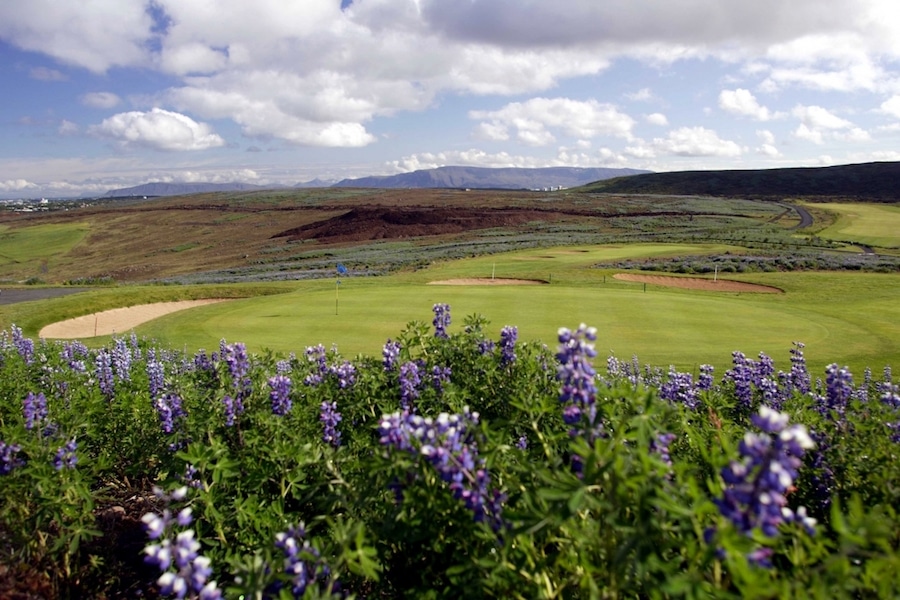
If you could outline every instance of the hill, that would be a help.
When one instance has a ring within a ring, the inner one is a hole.
[[[599,181],[583,187],[577,191],[619,194],[666,194],[756,198],[823,197],[889,202],[900,202],[900,162],[875,162],[825,167],[787,168],[759,170],[685,171],[641,174]]]
[[[650,172],[632,169],[552,167],[546,168],[491,168],[449,166],[432,169],[422,170],[389,176],[376,176],[342,180],[331,187],[390,188],[521,189],[549,189],[578,187],[598,180]]]

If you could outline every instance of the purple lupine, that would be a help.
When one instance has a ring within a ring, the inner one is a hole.
[[[735,350],[732,354],[732,368],[725,372],[724,376],[724,380],[729,381],[733,384],[735,397],[740,405],[746,409],[752,408],[753,403],[752,384],[754,377],[754,370],[753,361],[749,359],[742,353]]]
[[[280,360],[276,362],[276,374],[283,375],[287,375],[291,373],[292,369],[292,362],[295,357],[292,352],[291,359],[285,360]]]
[[[60,355],[63,360],[65,360],[71,370],[80,374],[85,374],[87,371],[84,361],[80,359],[87,358],[90,354],[89,349],[81,342],[76,340],[71,342],[64,343]]]
[[[659,389],[660,397],[671,402],[681,404],[690,409],[695,411],[699,404],[698,392],[694,385],[693,378],[690,373],[684,373],[676,371],[674,366],[670,366],[667,380]]]
[[[284,416],[291,410],[292,404],[290,393],[292,385],[291,379],[284,375],[279,374],[274,376],[268,380],[268,385],[270,389],[270,397],[273,415]]]
[[[40,391],[37,395],[30,391],[23,400],[23,413],[25,420],[25,426],[27,430],[32,430],[35,426],[40,424],[48,415],[47,401],[45,395]]]
[[[34,357],[34,341],[24,336],[22,330],[14,324],[11,327],[13,345],[15,346],[18,353],[25,363],[28,365],[32,364]]]
[[[788,508],[786,496],[797,477],[803,454],[815,445],[804,426],[797,424],[788,426],[788,416],[763,405],[750,419],[763,433],[746,432],[739,446],[740,460],[733,461],[721,470],[722,477],[727,486],[721,498],[714,500],[721,514],[730,520],[740,532],[748,535],[757,528],[767,537],[777,536],[779,525],[786,522],[798,522],[812,534],[816,520],[808,516],[804,507],[800,507],[795,511]]]
[[[197,371],[211,373],[215,373],[215,358],[208,355],[205,350],[201,349],[194,355],[192,363],[194,371]]]
[[[252,386],[252,381],[248,376],[250,368],[250,362],[246,350],[245,344],[239,342],[225,346],[224,360],[227,364],[232,381],[232,387],[234,391],[235,400],[239,402],[248,396]],[[238,414],[243,413],[243,405],[241,402]]]
[[[115,395],[115,386],[110,353],[105,349],[100,349],[95,356],[95,365],[94,376],[98,383],[99,388],[102,394],[110,401]]]
[[[506,326],[501,329],[499,346],[501,350],[500,361],[502,365],[507,365],[515,362],[516,358],[515,347],[518,335],[517,327],[513,326]]]
[[[337,402],[325,402],[320,405],[320,420],[323,424],[323,441],[328,444],[336,448],[340,446],[341,442],[341,434],[337,427],[338,423],[342,420],[341,414],[337,410]]]
[[[149,394],[151,399],[155,399],[164,391],[165,379],[165,375],[164,364],[157,359],[155,350],[149,349],[146,364],[146,368],[148,379]]]
[[[672,462],[669,450],[670,444],[676,439],[676,435],[672,433],[663,433],[655,436],[650,443],[650,451],[658,456],[667,466],[672,467]]]
[[[58,449],[52,462],[54,468],[58,471],[65,469],[74,469],[78,461],[77,453],[77,443],[75,438],[73,438],[64,445]]]
[[[309,386],[316,386],[322,383],[323,379],[327,375],[329,371],[327,363],[327,356],[325,348],[321,343],[319,345],[306,348],[305,353],[307,360],[316,364],[316,370],[308,375],[304,380],[304,383]]]
[[[590,445],[602,434],[602,424],[598,422],[595,398],[597,389],[595,383],[596,373],[590,360],[597,355],[593,343],[596,339],[596,329],[582,324],[574,333],[566,328],[560,328],[558,335],[560,346],[556,356],[558,361],[557,378],[561,383],[559,399],[563,406],[563,418],[565,423],[573,427],[570,431],[570,435],[583,435]],[[585,420],[586,424],[583,430],[574,426]]]
[[[419,395],[418,387],[421,383],[418,366],[415,362],[411,361],[405,363],[400,366],[399,380],[400,392],[400,403],[402,408],[409,408],[414,400],[418,399]]]
[[[235,399],[231,396],[227,394],[223,396],[222,401],[225,417],[225,424],[228,428],[234,426],[237,415],[241,414],[242,405],[239,400]]]
[[[22,448],[17,444],[10,444],[0,441],[0,475],[8,475],[15,469],[24,465],[26,463],[18,455]]]
[[[302,522],[297,526],[291,526],[284,532],[277,533],[275,537],[275,547],[282,551],[284,557],[283,572],[289,579],[291,583],[291,592],[295,598],[303,597],[308,587],[315,584],[321,579],[328,578],[329,570],[322,560],[319,552],[306,538],[305,526]],[[282,589],[282,581],[277,581],[265,591],[276,594]]]
[[[116,378],[120,381],[130,381],[132,358],[131,350],[125,340],[121,338],[116,338],[111,353],[112,364]]]
[[[496,345],[494,341],[487,339],[483,339],[478,342],[478,350],[481,355],[489,355],[493,353]]]
[[[356,380],[356,367],[350,362],[345,360],[339,365],[334,365],[330,367],[328,372],[336,378],[340,389],[345,389],[353,385]]]
[[[704,364],[699,367],[700,373],[696,388],[700,391],[708,391],[712,390],[714,383],[714,366],[708,364]]]
[[[388,339],[384,345],[382,352],[383,361],[382,362],[384,371],[391,372],[395,370],[400,354],[402,348],[401,343]]]
[[[442,481],[447,483],[452,495],[472,511],[475,522],[486,522],[497,532],[506,525],[501,516],[503,502],[505,495],[496,490],[490,491],[490,477],[483,458],[479,458],[474,433],[479,421],[479,413],[470,411],[467,406],[461,414],[441,413],[436,419],[426,418],[405,411],[383,416],[379,426],[380,443],[424,458],[436,469]]]
[[[433,311],[434,315],[433,324],[435,328],[435,337],[442,338],[448,338],[449,336],[446,331],[446,328],[451,324],[450,305],[438,303],[433,305]]]
[[[177,394],[171,393],[167,393],[161,395],[154,400],[154,406],[157,411],[163,431],[167,434],[171,434],[175,428],[175,420],[187,416],[182,407],[182,399]]]
[[[528,446],[528,441],[526,435],[521,435],[517,440],[515,445],[517,449],[522,450],[527,450]]]
[[[439,394],[443,393],[444,385],[450,381],[452,373],[451,367],[447,366],[445,367],[441,367],[435,364],[432,368],[431,378],[433,387]]]
[[[791,363],[790,382],[792,390],[806,395],[811,389],[811,379],[807,367],[803,350],[805,346],[803,343],[795,341],[790,351],[791,357]]]
[[[852,374],[847,367],[838,368],[837,364],[833,363],[826,367],[826,388],[824,397],[820,398],[820,402],[817,408],[823,414],[828,415],[834,412],[837,416],[837,420],[842,420],[848,404],[854,393]]]
[[[186,527],[192,523],[191,508],[184,508],[173,518],[170,509],[165,509],[162,515],[150,512],[143,515],[142,519],[145,530],[151,540],[160,540],[159,543],[148,544],[144,549],[146,563],[156,566],[162,573],[157,580],[162,595],[178,598],[193,598],[201,600],[217,600],[221,598],[221,593],[215,581],[208,580],[212,574],[209,558],[199,554],[200,546],[192,529],[186,529],[176,532],[175,526]],[[183,499],[187,489],[185,486],[168,497],[160,494],[164,500]]]

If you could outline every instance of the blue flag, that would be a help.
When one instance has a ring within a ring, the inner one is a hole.
[[[346,268],[343,264],[339,263],[337,266],[337,271],[339,275],[345,274],[347,273],[347,269]]]

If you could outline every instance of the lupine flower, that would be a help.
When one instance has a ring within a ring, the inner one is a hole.
[[[528,441],[526,435],[521,435],[518,439],[515,445],[517,449],[522,450],[526,450],[528,446]]]
[[[388,339],[384,345],[382,352],[383,359],[382,363],[385,371],[390,372],[394,371],[402,348],[400,343]]]
[[[171,511],[167,507],[161,516],[151,512],[143,515],[142,520],[146,532],[151,540],[160,540],[159,543],[151,543],[144,548],[145,562],[157,567],[162,573],[157,580],[162,595],[174,597],[179,599],[186,598],[205,600],[218,600],[221,596],[221,592],[214,581],[209,581],[212,572],[209,559],[199,554],[200,544],[196,541],[194,530],[186,529],[176,533],[175,526],[186,527],[192,523],[191,508],[184,508],[173,518]],[[157,489],[157,495],[166,502],[183,500],[187,492],[187,487],[181,487],[170,495],[166,495]]]
[[[8,475],[15,469],[24,465],[26,462],[17,456],[21,449],[20,445],[15,444],[10,444],[0,441],[0,475]]]
[[[698,391],[695,387],[691,373],[682,373],[675,370],[674,366],[670,366],[667,380],[660,388],[660,397],[671,402],[682,404],[688,408],[694,410],[699,404]]]
[[[663,462],[670,467],[672,466],[672,461],[669,452],[669,446],[676,438],[675,434],[671,433],[663,433],[657,435],[650,443],[650,451],[655,454],[658,455]]]
[[[478,347],[480,355],[488,355],[493,353],[496,345],[494,341],[487,339],[483,339],[478,342]]]
[[[316,370],[305,378],[306,385],[313,386],[319,385],[328,373],[327,358],[325,347],[321,344],[306,348],[305,353],[308,361],[316,363]]]
[[[149,384],[149,392],[151,399],[155,399],[163,392],[165,383],[165,376],[163,363],[157,360],[155,350],[149,349],[147,359],[146,368]]]
[[[77,453],[77,444],[74,437],[63,446],[58,449],[53,460],[53,465],[56,470],[60,471],[63,469],[74,469],[78,461]]]
[[[500,341],[499,345],[501,350],[501,356],[500,361],[502,365],[512,364],[516,359],[515,346],[518,334],[517,327],[513,326],[506,326],[501,329],[500,336]]]
[[[239,342],[225,346],[223,358],[227,365],[231,376],[237,414],[243,413],[243,405],[241,401],[247,397],[252,388],[252,381],[248,376],[250,365],[249,359],[246,352],[246,348],[245,344]]]
[[[437,471],[440,477],[448,485],[455,499],[462,500],[468,510],[472,511],[476,522],[486,521],[496,532],[506,525],[501,516],[502,506],[505,495],[496,490],[489,491],[490,477],[484,465],[484,459],[479,459],[473,431],[477,426],[480,414],[470,411],[467,406],[461,414],[441,413],[436,419],[426,418],[405,411],[383,416],[379,428],[381,444],[425,458]]]
[[[725,372],[724,376],[724,380],[729,381],[733,384],[735,397],[739,404],[746,409],[750,409],[753,405],[752,384],[754,377],[754,372],[753,361],[748,359],[744,354],[735,350],[732,354],[732,368]]]
[[[94,375],[98,383],[99,388],[102,394],[110,401],[114,396],[115,390],[114,377],[112,367],[111,357],[109,353],[106,349],[102,349],[97,352],[95,359],[95,370]]]
[[[559,363],[556,377],[562,383],[559,399],[563,406],[563,418],[565,423],[573,427],[570,431],[570,435],[583,435],[591,445],[602,433],[602,424],[598,422],[595,397],[597,389],[595,383],[596,373],[590,360],[597,355],[593,343],[596,339],[596,329],[582,324],[574,333],[566,328],[560,328],[558,337],[560,344],[559,351],[556,356]]]
[[[292,595],[297,598],[303,597],[309,585],[315,585],[319,579],[328,578],[329,570],[322,560],[319,551],[305,539],[306,535],[304,524],[302,522],[297,526],[290,526],[287,531],[276,534],[275,541],[275,547],[281,550],[284,556],[284,573],[290,578]],[[280,590],[283,584],[279,581],[268,588],[267,592],[276,593]]]
[[[848,404],[854,393],[853,382],[852,375],[847,367],[842,368],[838,368],[837,364],[832,363],[826,367],[826,392],[824,397],[819,404],[818,409],[821,413],[827,415],[833,412],[837,415],[838,421],[842,419]]]
[[[158,413],[163,431],[167,434],[171,434],[175,428],[175,420],[186,415],[182,407],[182,399],[176,394],[170,393],[159,396],[154,402],[154,406]]]
[[[700,373],[697,384],[696,389],[702,391],[708,391],[713,388],[714,380],[713,374],[714,370],[714,366],[707,364],[702,364],[699,369]]]
[[[123,381],[130,381],[130,374],[132,362],[132,355],[129,347],[124,339],[118,338],[115,340],[111,355],[115,374],[118,380]]]
[[[401,407],[405,409],[411,406],[413,400],[418,399],[419,395],[418,387],[421,382],[418,366],[415,362],[410,361],[403,364],[400,368],[399,380],[400,392],[400,401]]]
[[[290,394],[292,383],[291,379],[284,375],[279,374],[269,379],[268,383],[270,390],[270,397],[273,415],[285,416],[291,409],[292,405]]]
[[[786,496],[797,476],[803,454],[815,445],[803,425],[788,426],[788,416],[762,405],[757,413],[751,417],[752,423],[764,433],[747,432],[739,446],[741,459],[732,462],[722,470],[722,476],[727,486],[721,499],[714,500],[721,514],[729,519],[740,532],[747,534],[757,528],[769,538],[777,535],[779,525],[786,522],[798,522],[811,533],[816,521],[807,516],[805,508],[799,508],[795,511],[788,508]],[[749,556],[751,562],[757,559],[753,556]]]
[[[791,357],[791,367],[790,380],[792,389],[802,394],[807,394],[811,388],[811,379],[807,367],[803,351],[804,343],[794,341],[793,347],[790,351]]]
[[[449,336],[446,331],[446,329],[451,323],[450,306],[446,304],[442,304],[438,303],[433,305],[433,311],[434,315],[433,324],[435,328],[435,337],[442,338],[448,338]]]
[[[34,341],[24,336],[21,329],[15,325],[11,325],[11,330],[13,343],[24,362],[28,365],[32,364],[34,357]]]
[[[201,349],[195,355],[193,359],[193,369],[196,371],[215,373],[214,359],[207,355],[206,351]]]
[[[320,409],[320,420],[323,424],[324,428],[323,437],[323,441],[331,445],[336,448],[340,446],[341,433],[337,429],[337,425],[341,420],[341,415],[337,410],[337,402],[322,402]]]
[[[431,377],[433,386],[438,393],[443,393],[444,385],[450,381],[452,373],[451,367],[441,367],[435,364],[432,368],[432,372]]]
[[[354,365],[348,361],[344,361],[339,365],[334,366],[329,369],[329,373],[333,375],[337,380],[339,389],[345,389],[353,385],[356,380],[356,369]]]
[[[280,375],[288,375],[292,370],[292,360],[280,360],[276,362],[276,373]],[[293,359],[293,352],[292,357]]]
[[[226,394],[222,399],[222,403],[224,408],[225,418],[225,425],[229,427],[233,426],[236,420],[236,416],[243,412],[243,406],[239,399],[232,398],[232,396]]]
[[[23,413],[25,420],[25,426],[27,430],[31,430],[42,421],[47,418],[48,414],[47,401],[45,395],[41,392],[37,394],[29,392],[23,401]]]

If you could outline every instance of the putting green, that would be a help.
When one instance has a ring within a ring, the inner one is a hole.
[[[690,369],[706,362],[725,369],[735,349],[754,357],[762,350],[783,364],[793,341],[805,342],[810,364],[834,362],[834,348],[850,339],[868,340],[872,332],[862,323],[750,294],[719,294],[652,289],[645,292],[641,286],[441,286],[346,280],[340,289],[336,308],[335,286],[319,283],[288,294],[229,302],[166,316],[138,328],[137,332],[178,347],[215,349],[220,339],[245,342],[252,351],[302,352],[307,345],[335,344],[345,357],[361,353],[379,357],[384,340],[395,337],[411,319],[430,323],[434,303],[449,303],[453,319],[449,332],[461,331],[465,316],[479,313],[491,321],[488,332],[495,339],[503,325],[517,325],[520,340],[540,340],[554,345],[559,326],[574,328],[583,322],[598,328],[598,362],[611,353],[625,361],[636,355],[644,363]],[[869,356],[866,364],[881,368],[875,356]]]

